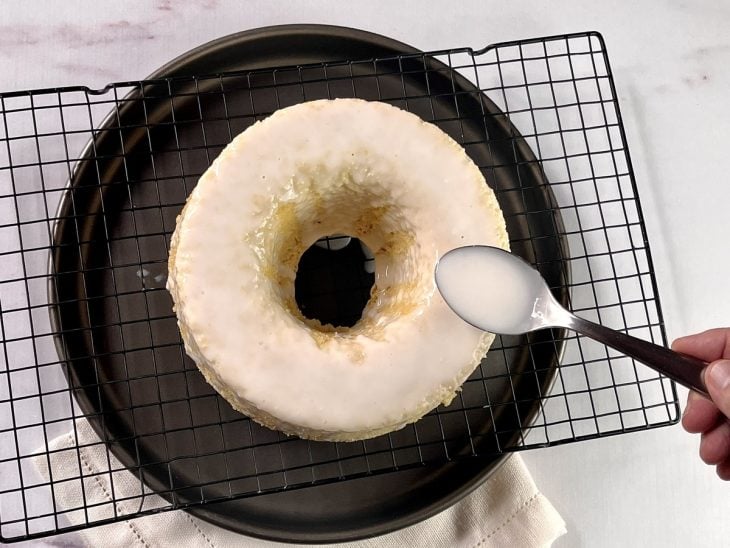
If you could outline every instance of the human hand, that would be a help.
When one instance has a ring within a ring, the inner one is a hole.
[[[705,463],[716,466],[716,473],[723,480],[730,480],[730,328],[718,328],[675,340],[672,346],[673,350],[696,357],[710,363],[704,373],[704,378],[711,400],[691,390],[682,419],[682,425],[688,433],[701,433],[700,456]]]

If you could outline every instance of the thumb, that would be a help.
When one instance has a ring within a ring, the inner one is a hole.
[[[730,418],[730,360],[724,359],[715,361],[708,366],[705,372],[704,376],[708,391],[714,403],[726,417]]]

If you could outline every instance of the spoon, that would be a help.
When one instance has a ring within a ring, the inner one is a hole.
[[[507,335],[515,335],[546,328],[562,327],[570,329],[601,342],[641,362],[686,387],[706,395],[707,391],[702,374],[707,363],[660,346],[622,333],[576,316],[564,308],[556,301],[544,279],[531,265],[519,257],[499,248],[484,246],[468,246],[451,250],[441,257],[435,271],[436,285],[447,304],[462,319],[481,330]]]

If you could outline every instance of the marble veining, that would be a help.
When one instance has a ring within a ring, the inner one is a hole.
[[[155,40],[155,35],[151,30],[151,24],[133,23],[127,20],[120,20],[101,24],[96,32],[91,32],[83,25],[68,23],[48,28],[44,28],[27,25],[16,26],[12,25],[0,25],[0,56],[11,56],[24,45],[41,43],[74,49],[92,47],[102,44]]]

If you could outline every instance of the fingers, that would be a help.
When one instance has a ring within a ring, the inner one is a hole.
[[[726,417],[730,418],[730,360],[719,360],[710,364],[706,369],[704,373],[704,378],[707,389],[712,400],[719,409]]]
[[[682,419],[682,425],[685,430],[690,433],[701,433],[709,431],[717,424],[721,417],[720,412],[715,404],[703,396],[691,390],[688,397],[687,404]]]
[[[672,345],[672,349],[678,352],[690,355],[711,363],[704,372],[704,380],[709,394],[712,401],[694,392],[690,392],[686,408],[682,420],[683,427],[690,433],[702,433],[700,448],[700,458],[708,464],[715,465],[718,477],[726,481],[730,481],[730,328],[721,328],[706,331],[698,334],[677,339]]]
[[[716,470],[717,475],[724,481],[730,481],[730,459],[728,459],[723,462],[717,465]]]
[[[708,362],[722,358],[730,358],[730,328],[719,328],[709,330],[698,334],[679,338],[672,345],[672,349],[678,352],[693,356]]]
[[[719,478],[725,481],[730,481],[730,423],[724,422],[708,433],[703,435],[700,447],[700,456],[707,464],[716,465],[716,473]]]
[[[730,423],[723,421],[712,429],[702,435],[700,446],[700,458],[707,464],[714,465],[718,465],[730,459]]]
[[[687,403],[682,419],[682,425],[689,433],[702,433],[699,453],[701,458],[705,463],[716,466],[716,472],[719,478],[725,481],[730,481],[730,424],[713,402],[698,393],[690,391]]]

